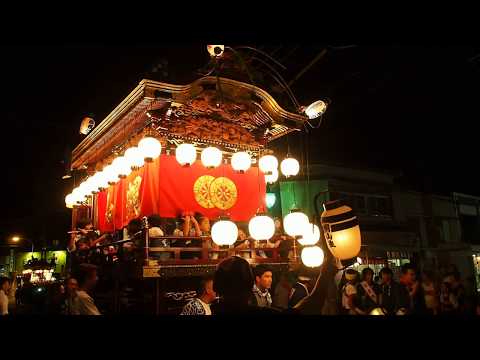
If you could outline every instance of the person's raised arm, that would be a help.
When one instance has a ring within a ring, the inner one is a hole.
[[[74,250],[76,249],[75,242],[75,237],[76,237],[75,233],[72,233],[68,244],[67,246],[67,250],[70,252],[76,251]]]
[[[195,235],[197,236],[201,236],[202,234],[202,233],[199,226],[198,222],[194,216],[189,217],[191,218],[191,222],[193,223],[195,230]]]
[[[185,215],[185,220],[183,226],[183,236],[186,237],[190,236],[191,223],[190,222],[190,217],[189,215]]]

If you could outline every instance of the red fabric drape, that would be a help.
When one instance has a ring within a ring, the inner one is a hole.
[[[245,174],[236,173],[229,164],[213,169],[206,169],[199,160],[189,167],[182,167],[173,156],[162,155],[153,162],[146,165],[104,192],[98,194],[97,202],[99,219],[98,226],[101,231],[110,231],[114,228],[119,229],[127,225],[130,220],[136,217],[158,214],[162,217],[175,217],[185,211],[202,213],[213,220],[224,212],[230,216],[234,221],[247,221],[254,216],[258,209],[264,210],[266,187],[263,174],[259,173],[257,167],[252,167]],[[113,221],[109,223],[108,210],[113,203]],[[197,183],[196,195],[194,188]],[[211,196],[212,190],[215,195]]]

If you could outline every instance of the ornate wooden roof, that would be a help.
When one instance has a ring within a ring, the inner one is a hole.
[[[175,85],[148,80],[143,80],[72,152],[72,168],[76,169],[81,166],[95,164],[111,155],[116,148],[139,135],[148,123],[155,119],[155,128],[159,135],[171,142],[191,141],[202,144],[218,144],[226,150],[244,149],[254,152],[260,151],[266,143],[302,127],[307,118],[302,114],[296,114],[284,111],[266,91],[252,85],[225,78],[203,77],[188,85]]]

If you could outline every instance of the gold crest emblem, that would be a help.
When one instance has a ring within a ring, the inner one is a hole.
[[[107,223],[112,223],[113,217],[114,204],[111,201],[111,193],[110,188],[107,192],[107,196],[106,209],[105,218]]]
[[[142,179],[140,176],[136,176],[132,182],[128,184],[127,199],[127,212],[129,217],[136,217],[140,215],[139,189],[141,184]]]
[[[229,209],[235,205],[237,198],[237,189],[233,181],[225,177],[218,177],[211,183],[209,192],[210,196],[210,200],[214,205],[216,207],[223,210]]]
[[[216,207],[212,203],[210,199],[210,184],[216,179],[212,176],[208,175],[205,175],[198,178],[195,182],[193,187],[194,195],[195,199],[200,206],[207,209]]]

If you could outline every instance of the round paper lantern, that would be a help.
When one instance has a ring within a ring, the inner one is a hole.
[[[243,173],[249,169],[251,165],[251,159],[250,155],[246,152],[236,152],[232,157],[231,162],[232,168],[236,171],[240,171],[238,172]]]
[[[274,236],[275,230],[275,226],[274,222],[272,218],[266,215],[262,214],[258,214],[249,221],[248,227],[250,236],[254,239],[259,241],[264,240],[268,240]]]
[[[238,229],[235,223],[234,223],[227,218],[223,218],[218,221],[212,226],[211,231],[211,236],[214,243],[220,246],[223,245],[230,245],[234,244],[238,237]]]
[[[107,177],[105,171],[102,171],[98,173],[97,183],[97,187],[99,191],[101,191],[105,190],[109,186]]]
[[[276,196],[275,193],[266,193],[266,204],[267,208],[272,208],[275,204],[276,200]]]
[[[305,266],[313,268],[321,266],[324,260],[324,253],[322,249],[320,247],[316,246],[307,246],[309,247],[305,247],[302,251],[301,256],[302,261]]]
[[[126,160],[130,166],[132,170],[135,170],[143,166],[144,162],[144,157],[138,147],[134,146],[129,148],[125,151],[124,156]]]
[[[328,247],[333,256],[341,260],[348,260],[356,257],[360,251],[361,245],[361,234],[357,219],[351,208],[347,206],[337,199],[336,201],[331,201],[324,204],[324,211],[321,216],[321,223],[325,236]]]
[[[259,160],[259,168],[263,173],[267,175],[271,174],[274,170],[278,170],[278,161],[276,157],[272,155],[263,155]]]
[[[289,157],[282,161],[280,165],[280,169],[283,175],[287,177],[294,176],[298,174],[300,169],[299,164],[299,163],[296,159]]]
[[[305,113],[310,120],[312,120],[324,114],[327,108],[327,106],[325,102],[321,100],[319,100],[306,107],[305,109]]]
[[[107,181],[108,185],[112,185],[116,184],[119,180],[118,173],[117,173],[115,168],[114,168],[111,163],[110,165],[106,166],[103,171],[105,178]]]
[[[71,192],[70,194],[66,195],[65,199],[65,203],[67,208],[73,208],[74,205],[76,205],[76,200],[75,202],[74,196]]]
[[[304,233],[305,229],[309,223],[308,217],[302,212],[296,209],[287,214],[284,218],[283,224],[285,232],[289,235],[293,237],[300,236]]]
[[[195,162],[197,155],[195,147],[191,144],[184,143],[179,145],[176,149],[176,159],[179,164],[183,166],[189,166],[193,164]]]
[[[319,241],[320,237],[320,230],[318,226],[314,224],[309,223],[305,228],[301,236],[298,240],[299,243],[304,246],[314,245]]]
[[[277,169],[272,169],[274,170],[269,173],[271,174],[266,174],[265,176],[265,180],[268,184],[272,184],[276,182],[278,179],[279,174]]]
[[[221,164],[222,158],[222,153],[218,148],[212,147],[207,147],[202,151],[201,156],[201,160],[203,165],[208,168],[213,168],[217,167]]]
[[[98,192],[98,188],[96,182],[97,178],[95,175],[97,174],[92,175],[94,176],[89,177],[86,181],[87,185],[87,189],[88,193],[86,195],[88,196],[94,194]]]
[[[115,158],[111,165],[116,173],[118,177],[122,179],[127,177],[132,171],[130,164],[124,156],[120,156],[116,158]]]
[[[73,197],[72,201],[77,204],[78,204],[84,201],[84,195],[81,190],[79,186],[72,191],[72,197]]]
[[[153,160],[160,156],[161,152],[161,143],[156,139],[152,137],[145,137],[139,142],[138,147],[139,150],[143,157],[146,162],[153,162]]]
[[[79,186],[79,193],[83,201],[85,197],[89,196],[91,192],[89,184],[85,181],[83,181]]]
[[[223,54],[225,47],[224,45],[207,45],[207,50],[211,57],[219,57]]]

